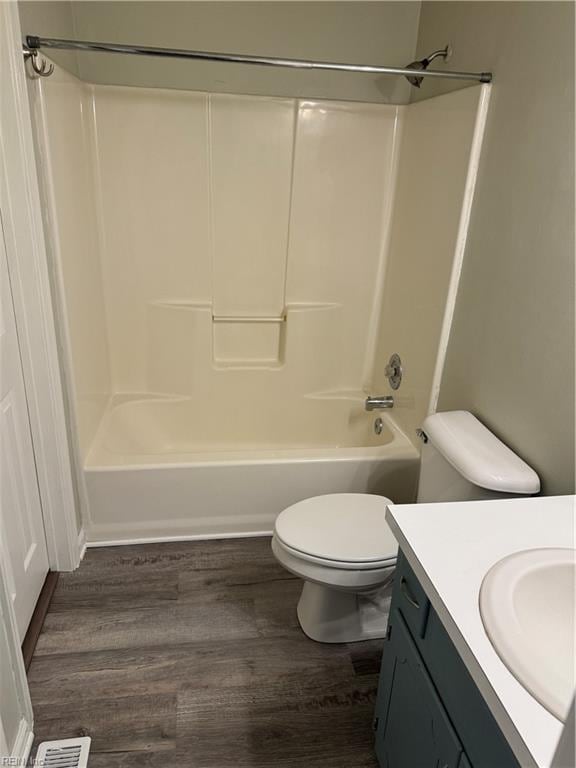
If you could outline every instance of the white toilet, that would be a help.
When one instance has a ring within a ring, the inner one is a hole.
[[[276,519],[272,548],[277,559],[285,568],[305,581],[297,610],[300,624],[306,635],[319,642],[339,643],[360,641],[385,636],[392,581],[397,554],[397,543],[385,520],[386,506],[392,501],[382,496],[350,493],[325,495],[306,499],[286,508]],[[465,411],[436,413],[426,419],[423,426],[423,445],[417,502],[448,502],[535,494],[541,489],[538,475],[473,416]]]

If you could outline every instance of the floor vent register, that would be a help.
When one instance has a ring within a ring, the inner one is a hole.
[[[82,737],[70,739],[43,742],[39,745],[34,764],[38,768],[88,768],[88,757],[90,748],[91,737]]]

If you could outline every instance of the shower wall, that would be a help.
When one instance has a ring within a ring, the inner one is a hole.
[[[40,172],[39,176],[53,284],[59,299],[55,304],[61,341],[67,347],[65,356],[69,364],[66,374],[70,405],[74,412],[81,452],[85,456],[112,394],[105,306],[100,263],[101,240],[96,217],[96,203],[92,157],[94,144],[91,88],[58,67],[49,81],[31,79],[29,92],[36,135],[37,162]]]
[[[58,69],[52,79],[30,82],[41,183],[72,408],[78,426],[88,541],[112,541],[269,531],[280,509],[307,496],[330,492],[379,492],[405,502],[413,498],[418,457],[414,429],[434,406],[463,253],[489,87],[470,88],[406,107],[85,84]],[[364,396],[389,392],[383,369],[392,351],[401,354],[406,375],[380,433],[374,434],[374,416],[363,408]]]
[[[391,200],[394,138],[397,124],[397,108],[393,107],[98,86],[93,89],[100,221],[103,236],[102,269],[108,323],[113,391],[126,394],[149,393],[203,397],[208,404],[234,390],[239,402],[277,402],[323,391],[362,390],[367,363],[366,344],[376,308],[376,279],[383,256],[383,214]]]
[[[389,247],[373,383],[374,389],[385,393],[392,393],[384,374],[386,362],[394,351],[401,355],[404,373],[401,388],[395,395],[395,416],[408,435],[412,438],[427,414],[436,411],[436,403],[466,240],[477,169],[490,90],[488,86],[475,86],[410,105],[405,112]]]
[[[401,108],[383,105],[212,94],[170,90],[87,85],[57,68],[56,76],[33,86],[33,99],[53,217],[52,224],[72,369],[72,386],[85,457],[105,403],[148,397],[202,399],[209,408],[233,394],[238,404],[270,410],[286,407],[303,396],[361,397],[370,379],[393,186]]]

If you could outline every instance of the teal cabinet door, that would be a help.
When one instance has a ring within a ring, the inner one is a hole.
[[[463,750],[403,619],[398,610],[394,610],[390,619],[391,632],[384,648],[376,715],[376,752],[381,768],[458,768]]]

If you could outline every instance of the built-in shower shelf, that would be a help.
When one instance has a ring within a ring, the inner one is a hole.
[[[209,301],[200,301],[185,299],[160,299],[149,302],[153,306],[174,310],[175,309],[189,311],[212,311],[212,303]]]
[[[285,315],[273,317],[259,316],[236,316],[232,317],[214,316],[212,325],[213,333],[213,362],[220,367],[277,367],[283,364],[283,354],[285,331]]]
[[[214,361],[213,367],[215,371],[226,372],[231,373],[235,371],[241,372],[258,371],[280,371],[285,365],[283,360],[276,361],[241,359],[243,360],[220,360]]]
[[[286,315],[276,317],[254,316],[214,316],[213,314],[212,319],[214,323],[274,323],[278,324],[286,321]]]
[[[253,370],[277,372],[289,367],[290,371],[287,375],[302,379],[302,388],[306,389],[331,383],[337,373],[329,361],[340,333],[339,317],[344,307],[338,302],[289,301],[279,308],[277,313],[219,313],[211,301],[175,297],[152,300],[148,304],[148,331],[147,384],[151,391],[188,394],[197,386],[215,376]],[[318,339],[324,340],[319,348]]]

